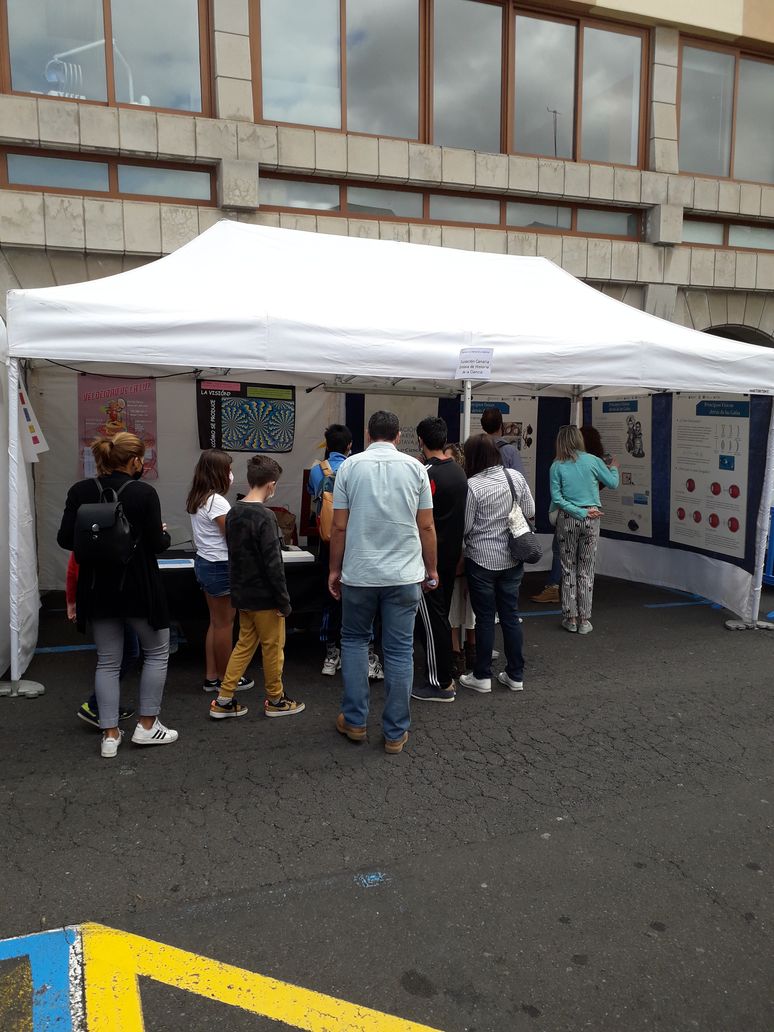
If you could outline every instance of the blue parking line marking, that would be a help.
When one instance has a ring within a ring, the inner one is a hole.
[[[93,644],[80,644],[78,645],[67,645],[59,646],[39,647],[35,649],[35,654],[53,654],[73,652],[95,651],[97,647]]]
[[[78,935],[73,927],[16,938],[0,942],[0,960],[29,958],[33,985],[32,1002],[32,1014],[33,1032],[72,1032],[72,1020],[70,1006],[70,949]]]

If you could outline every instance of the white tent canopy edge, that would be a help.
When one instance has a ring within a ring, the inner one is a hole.
[[[17,379],[19,359],[149,366],[315,373],[327,379],[354,377],[453,383],[461,348],[492,347],[491,384],[507,384],[520,393],[570,397],[675,391],[774,394],[774,351],[702,334],[648,315],[605,296],[544,259],[474,253],[394,242],[327,236],[223,221],[174,253],[144,267],[98,281],[34,290],[8,292],[8,380]],[[631,542],[605,541],[599,570],[678,588],[682,580],[741,616],[751,626],[758,614],[768,519],[768,502],[774,482],[774,435],[770,428],[765,482],[758,519],[754,575],[705,556]],[[18,450],[18,422],[9,407],[9,454]],[[32,655],[11,654],[12,678],[17,679]],[[717,584],[717,566],[726,572],[726,584]]]

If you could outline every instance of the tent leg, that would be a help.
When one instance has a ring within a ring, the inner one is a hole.
[[[767,446],[766,468],[758,517],[756,526],[755,565],[746,620],[726,620],[724,626],[730,630],[774,630],[774,623],[758,619],[763,576],[770,526],[770,501],[774,487],[774,404],[773,402]]]
[[[571,401],[571,422],[575,427],[580,427],[582,423],[582,393],[580,387],[574,385]]]
[[[9,558],[11,677],[10,682],[0,682],[0,696],[21,697],[35,697],[45,692],[43,685],[33,681],[21,680],[19,636],[19,584],[18,580],[19,558],[19,522],[18,518],[19,464],[24,461],[20,456],[19,423],[19,363],[17,358],[10,358],[8,369],[8,430],[9,442],[8,449],[9,471]]]
[[[471,429],[472,391],[472,382],[466,379],[463,384],[463,411],[461,441],[462,445],[470,435]]]

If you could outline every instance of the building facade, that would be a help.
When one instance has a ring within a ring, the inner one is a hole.
[[[114,274],[171,252],[223,217],[296,229],[547,258],[611,296],[678,323],[758,343],[774,344],[774,7],[769,0],[565,0],[233,0],[0,0],[0,290],[60,284]]]

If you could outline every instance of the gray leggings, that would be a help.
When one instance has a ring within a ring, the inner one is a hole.
[[[124,646],[124,625],[129,625],[137,635],[143,654],[143,663],[140,682],[139,711],[140,716],[155,716],[159,714],[165,683],[169,654],[169,629],[154,630],[145,618],[129,617],[125,618],[94,619],[91,623],[98,657],[95,679],[95,687],[101,728],[112,728],[118,726],[118,716],[120,692],[119,680]]]

